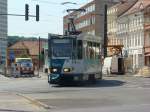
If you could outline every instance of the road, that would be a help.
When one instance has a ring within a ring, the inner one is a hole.
[[[6,110],[15,110],[16,112],[20,112],[20,110],[35,112],[39,111],[40,112],[79,112],[83,111],[90,112],[149,112],[150,108],[150,80],[149,78],[145,78],[129,76],[103,77],[105,78],[101,81],[96,82],[98,83],[92,85],[76,86],[65,87],[55,86],[49,85],[47,82],[47,78],[46,76],[42,76],[42,78],[35,78],[37,77],[31,78],[12,78],[0,79],[0,94],[2,94],[10,97],[9,94],[14,95],[11,97],[18,97],[23,100],[17,101],[13,99],[10,100],[15,101],[11,104],[10,103],[10,108],[7,109],[6,106],[4,106]],[[15,105],[16,102],[20,102],[21,107],[13,108],[12,104],[16,106],[18,104]],[[27,106],[25,108],[21,108],[23,104],[24,102]],[[2,107],[2,103],[0,103],[0,108]],[[3,105],[5,105],[6,102],[5,101]]]

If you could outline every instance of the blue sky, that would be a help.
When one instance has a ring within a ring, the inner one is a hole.
[[[9,16],[8,19],[8,35],[12,35],[27,36],[33,36],[37,37],[40,36],[44,38],[47,38],[47,34],[48,32],[51,33],[62,34],[63,30],[63,16],[67,14],[65,11],[68,8],[78,8],[87,2],[92,1],[90,0],[8,0],[8,13],[11,14],[24,14],[24,8],[26,3],[28,3],[30,8],[29,13],[35,15],[35,8],[36,4],[39,4],[40,6],[40,22],[36,22],[35,19],[36,18],[29,18],[29,21],[26,22],[24,18],[25,17],[15,17]],[[77,5],[68,4],[66,5],[59,5],[63,2],[74,2],[79,4]]]

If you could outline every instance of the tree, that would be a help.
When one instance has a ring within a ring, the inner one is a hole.
[[[14,44],[19,41],[26,40],[39,40],[35,37],[31,37],[17,36],[8,36],[8,47],[12,46]]]
[[[27,54],[23,54],[19,57],[22,58],[29,58],[31,57]]]

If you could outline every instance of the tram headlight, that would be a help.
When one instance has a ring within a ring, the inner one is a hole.
[[[69,68],[64,68],[63,71],[66,72],[70,72],[72,70]]]
[[[52,72],[56,72],[59,71],[55,68],[52,68],[51,71]]]

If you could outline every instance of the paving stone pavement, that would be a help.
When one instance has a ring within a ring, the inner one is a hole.
[[[0,92],[0,112],[11,112],[9,111],[16,112],[45,112],[45,109],[41,107],[40,107],[33,102],[29,100],[28,100],[25,98],[21,96],[14,93],[2,92]]]

